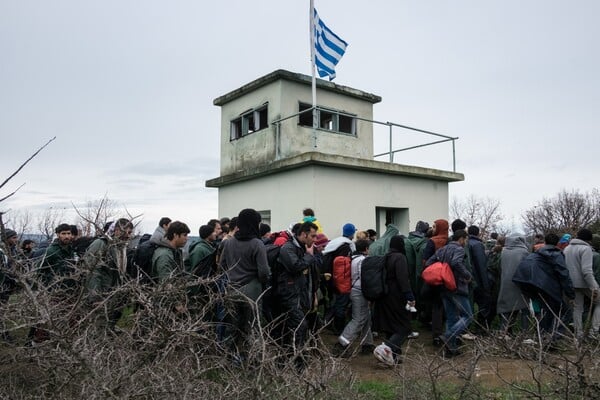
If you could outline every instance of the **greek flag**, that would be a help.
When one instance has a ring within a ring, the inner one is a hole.
[[[314,19],[313,23],[315,32],[314,36],[315,56],[315,65],[320,77],[328,77],[331,82],[335,77],[335,67],[344,54],[348,44],[328,28],[319,17],[316,9],[314,9]]]

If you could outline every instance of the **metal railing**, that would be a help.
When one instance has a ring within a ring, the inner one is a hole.
[[[452,171],[456,173],[456,141],[460,137],[453,137],[429,131],[408,126],[388,121],[384,122],[360,117],[353,114],[346,113],[336,110],[335,113],[353,118],[356,120],[364,121],[374,125],[387,126],[389,130],[388,151],[378,153],[373,155],[374,159],[379,157],[388,156],[390,163],[394,163],[394,155],[401,152],[451,142],[452,146]],[[404,129],[421,134],[437,137],[442,139],[429,142],[396,149],[393,148],[394,136],[395,133],[394,128]],[[285,117],[270,122],[276,125],[276,157],[279,158],[280,154],[280,136],[281,130],[280,126],[282,122],[314,110],[321,110],[331,112],[334,110],[317,106],[309,108]],[[319,128],[313,130],[313,140],[316,148],[316,132]],[[375,142],[375,130],[373,130],[373,139]]]

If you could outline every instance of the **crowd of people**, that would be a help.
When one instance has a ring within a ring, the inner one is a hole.
[[[330,352],[336,357],[350,357],[357,352],[371,354],[379,361],[391,367],[401,361],[402,347],[406,341],[419,336],[415,326],[430,330],[433,345],[441,348],[447,358],[461,353],[461,342],[492,334],[506,339],[521,333],[527,342],[544,341],[551,346],[570,333],[578,340],[600,340],[600,236],[583,227],[574,238],[567,234],[560,237],[554,233],[535,235],[531,244],[523,233],[503,237],[493,233],[484,241],[477,226],[468,226],[461,220],[418,221],[415,230],[404,236],[393,223],[386,223],[386,231],[380,235],[372,229],[359,230],[350,222],[338,228],[341,235],[331,239],[326,236],[312,209],[305,209],[300,221],[281,231],[272,232],[256,210],[244,209],[235,218],[212,219],[198,228],[199,239],[186,246],[190,229],[185,223],[162,217],[154,233],[133,238],[134,226],[130,220],[123,218],[107,223],[95,238],[78,237],[77,226],[61,223],[56,227],[54,240],[46,246],[26,240],[19,243],[19,234],[12,229],[3,229],[0,251],[0,301],[6,303],[19,289],[18,271],[26,270],[40,279],[37,288],[67,296],[80,288],[89,307],[106,301],[108,294],[128,280],[135,279],[149,286],[167,284],[174,279],[211,280],[210,295],[229,296],[229,302],[217,302],[210,314],[215,321],[215,337],[235,362],[243,362],[246,342],[259,320],[265,323],[274,342],[302,369],[304,361],[302,352],[310,338],[327,328],[338,337]],[[365,297],[362,267],[377,257],[382,257],[386,292],[374,301]],[[450,290],[445,286],[425,283],[421,273],[439,262],[449,267],[456,287]],[[102,323],[107,330],[115,328],[128,299],[111,298]],[[341,291],[334,263],[340,257],[348,257],[348,289]],[[27,342],[32,345],[49,339],[49,331],[36,324],[29,331]],[[186,313],[186,305],[182,302],[174,306],[174,313]],[[4,340],[14,340],[6,328],[2,333]]]

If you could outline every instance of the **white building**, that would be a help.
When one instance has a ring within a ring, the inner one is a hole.
[[[221,154],[220,177],[208,180],[205,186],[219,188],[219,216],[235,216],[242,208],[255,208],[274,231],[284,229],[302,218],[302,209],[309,207],[313,209],[327,236],[331,238],[341,235],[341,227],[348,222],[354,223],[359,230],[374,229],[381,233],[385,230],[385,220],[394,222],[405,235],[420,220],[431,222],[448,216],[448,183],[464,180],[464,176],[459,173],[373,160],[373,104],[382,101],[379,96],[321,80],[317,80],[318,96],[318,130],[312,129],[312,111],[311,76],[278,70],[215,99],[214,104],[221,107]]]

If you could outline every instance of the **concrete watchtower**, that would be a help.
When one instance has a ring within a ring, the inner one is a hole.
[[[301,219],[303,208],[312,207],[329,238],[341,235],[341,225],[351,221],[360,230],[373,228],[382,233],[385,220],[394,222],[405,233],[418,219],[430,221],[448,216],[448,183],[465,179],[458,173],[390,163],[373,160],[373,104],[382,101],[379,96],[318,79],[318,130],[312,130],[311,77],[283,70],[277,70],[215,99],[214,104],[221,107],[221,150],[220,177],[206,181],[206,186],[219,188],[219,216],[235,216],[243,208],[256,208],[273,230],[280,230]]]

